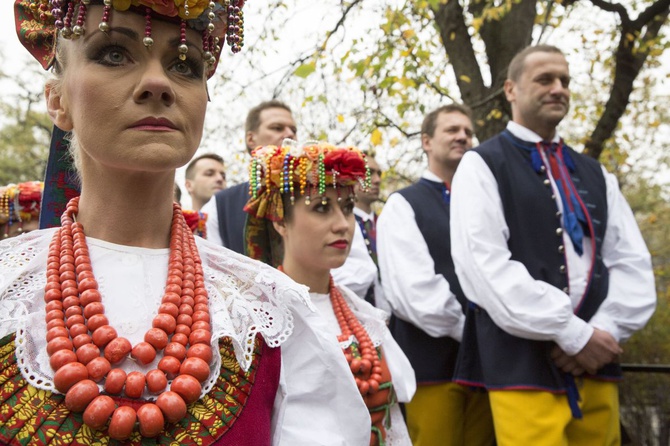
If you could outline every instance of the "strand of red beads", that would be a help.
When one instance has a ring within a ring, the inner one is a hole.
[[[344,342],[350,339],[353,334],[358,342],[360,353],[360,358],[353,354],[351,346],[344,351],[359,390],[362,395],[375,394],[379,389],[382,371],[381,364],[376,349],[367,332],[347,304],[340,291],[335,286],[331,276],[329,286],[330,298],[336,318],[342,332],[338,337],[338,342]]]
[[[54,385],[58,391],[65,394],[65,403],[69,410],[83,413],[83,423],[94,429],[103,429],[109,422],[108,431],[111,438],[121,440],[129,438],[138,422],[142,437],[155,437],[162,431],[166,421],[172,423],[179,421],[186,415],[187,406],[198,399],[202,390],[202,383],[208,379],[212,357],[210,315],[201,262],[193,236],[184,219],[179,205],[174,204],[170,240],[170,251],[167,282],[161,304],[143,341],[134,346],[125,338],[119,336],[106,317],[98,284],[94,276],[83,226],[74,220],[78,211],[79,197],[69,202],[61,220],[61,227],[54,235],[49,248],[47,264],[47,284],[45,289],[47,336],[47,350],[54,373]],[[137,411],[129,406],[118,406],[109,395],[122,395],[135,400],[143,395],[145,389],[158,396],[155,403],[146,402]],[[142,364],[150,364],[161,350],[163,355],[155,368],[145,374],[137,371],[126,373],[121,364],[130,357]],[[104,394],[100,394],[98,383],[104,383]],[[170,390],[165,390],[171,378]]]

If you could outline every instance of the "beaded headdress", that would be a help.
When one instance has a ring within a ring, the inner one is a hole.
[[[11,184],[4,187],[0,187],[0,227],[2,230],[1,238],[5,238],[9,236],[9,228],[15,224],[19,225],[19,232],[22,232],[22,223],[29,222],[39,217],[42,193],[43,189],[43,183],[38,181],[33,181],[16,184]]]
[[[327,143],[315,143],[300,145],[290,140],[285,140],[282,147],[272,146],[259,147],[253,151],[249,169],[250,198],[244,209],[248,214],[245,233],[247,255],[275,266],[281,263],[280,241],[272,226],[272,221],[282,221],[284,217],[284,202],[294,204],[297,199],[304,196],[307,206],[313,200],[324,200],[326,188],[331,187],[336,189],[340,198],[354,194],[353,186],[360,183],[366,189],[369,185],[370,175],[364,155],[360,150],[354,147],[337,147]]]
[[[183,45],[187,27],[202,32],[203,56],[208,63],[207,76],[213,75],[223,46],[226,42],[234,53],[239,52],[243,45],[244,30],[242,8],[246,0],[14,0],[16,31],[21,42],[44,69],[48,69],[54,64],[58,37],[75,40],[96,27],[105,33],[109,28],[109,22],[114,11],[130,11],[144,16],[146,25],[143,42],[148,48],[153,44],[151,21],[157,19],[173,22],[179,25],[179,36]],[[40,217],[40,228],[60,226],[60,217],[70,199],[79,195],[79,185],[73,170],[73,163],[69,151],[65,132],[54,125],[44,187],[42,213]],[[91,17],[88,10],[91,5],[103,5],[103,11],[100,17]],[[180,58],[184,58],[187,47],[180,45],[178,49]]]
[[[17,33],[22,43],[46,70],[54,64],[58,32],[64,39],[75,39],[84,35],[88,27],[96,25],[87,20],[88,7],[95,4],[104,5],[103,13],[96,26],[103,32],[109,31],[109,21],[113,10],[122,11],[133,11],[144,15],[146,23],[143,44],[148,47],[152,47],[151,24],[152,18],[173,21],[180,24],[180,38],[182,43],[179,47],[180,58],[184,58],[188,49],[185,43],[185,33],[186,27],[202,32],[203,56],[209,64],[208,76],[213,75],[224,42],[228,43],[234,53],[239,52],[243,44],[243,18],[242,9],[245,0],[15,0],[15,14]]]

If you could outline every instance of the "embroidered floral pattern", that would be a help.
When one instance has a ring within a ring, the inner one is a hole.
[[[64,396],[33,387],[24,380],[16,363],[15,350],[15,335],[11,334],[0,341],[0,442],[15,445],[116,445],[120,443],[107,437],[106,430],[96,431],[83,424],[81,414],[72,413],[64,406]],[[232,344],[227,338],[220,340],[219,346],[222,359],[222,367],[216,384],[208,394],[188,407],[188,415],[177,424],[169,424],[159,437],[151,440],[151,444],[167,444],[208,446],[227,432],[233,425],[244,409],[253,386],[257,369],[262,357],[262,338],[258,335],[254,347],[254,359],[248,371],[241,369],[236,359]],[[124,444],[138,446],[146,443],[136,431]],[[117,399],[117,404],[125,404],[123,400]]]

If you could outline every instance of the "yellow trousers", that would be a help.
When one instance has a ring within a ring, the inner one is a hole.
[[[497,446],[516,446],[523,445],[546,446],[607,446],[620,445],[621,441],[620,435],[618,387],[616,383],[577,378],[576,381],[581,400],[579,405],[583,415],[582,419],[573,419],[566,395],[541,391],[491,390],[489,396],[494,422]]]
[[[408,430],[414,446],[491,446],[494,442],[494,435],[492,419],[487,392],[476,390],[453,383],[429,385],[419,385],[413,399],[405,405]]]

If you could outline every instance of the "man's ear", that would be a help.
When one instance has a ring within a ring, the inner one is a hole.
[[[192,191],[192,181],[188,179],[186,179],[184,184],[185,186],[185,188],[189,194],[190,195]]]
[[[427,134],[422,132],[421,137],[422,147],[425,153],[431,152],[430,151],[431,147],[430,148],[431,141],[431,137]]]
[[[504,90],[507,101],[511,103],[515,100],[515,82],[509,79],[507,79],[504,84]]]
[[[250,152],[257,147],[256,140],[256,134],[252,131],[247,131],[246,135],[245,136],[245,142],[247,147],[249,151]]]
[[[71,131],[73,128],[73,123],[65,102],[62,97],[62,94],[55,89],[52,84],[47,83],[45,90],[45,94],[47,105],[47,111],[53,123],[64,131]]]
[[[283,221],[273,221],[272,223],[274,228],[280,236],[285,237],[286,235],[286,226],[285,221],[281,220]]]

